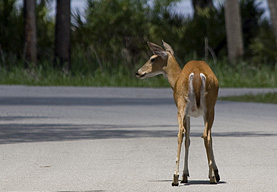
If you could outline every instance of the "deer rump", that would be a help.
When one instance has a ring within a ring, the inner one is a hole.
[[[206,76],[202,73],[191,73],[189,76],[189,88],[188,101],[186,109],[186,111],[189,116],[196,117],[203,116],[206,108],[205,101],[205,94]],[[200,88],[200,89],[198,88],[199,86]]]

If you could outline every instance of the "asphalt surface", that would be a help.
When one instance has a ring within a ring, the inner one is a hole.
[[[201,136],[204,129],[202,118],[191,118],[191,144],[189,158],[189,165],[190,175],[188,184],[172,187],[171,182],[175,166],[175,161],[177,150],[177,111],[173,101],[171,89],[129,88],[34,87],[19,86],[0,86],[0,191],[74,191],[95,192],[110,191],[114,192],[153,191],[206,191],[234,191],[239,192],[252,191],[277,191],[277,105],[218,101],[216,108],[216,115],[212,133],[215,157],[221,178],[220,184],[214,185],[209,185],[207,161],[203,141]],[[271,89],[220,89],[220,96],[276,91]],[[183,158],[179,168],[183,169]]]

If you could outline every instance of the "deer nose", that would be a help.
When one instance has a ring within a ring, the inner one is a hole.
[[[141,74],[137,72],[136,73],[136,77],[140,79],[144,78],[146,74],[145,73]]]
[[[136,77],[139,78],[142,76],[137,72],[136,73]]]

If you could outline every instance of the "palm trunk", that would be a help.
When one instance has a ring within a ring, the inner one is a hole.
[[[36,1],[34,0],[24,0],[24,11],[25,31],[25,38],[24,55],[25,63],[24,61],[25,68],[30,67],[30,64],[34,66],[36,65],[37,57],[37,51],[36,44],[37,40],[36,29],[36,17],[35,13]]]
[[[277,1],[275,0],[268,0],[268,4],[270,12],[272,24],[273,26],[273,31],[274,31],[276,46],[277,44]]]
[[[227,37],[227,41],[228,57],[231,62],[233,62],[242,57],[244,52],[243,47],[242,26],[238,0],[226,0],[225,3],[225,21]]]
[[[71,37],[70,23],[71,25],[70,18],[70,0],[57,0],[56,13],[55,37],[55,52],[54,67],[57,68],[61,68],[65,71],[67,72],[70,70],[71,66],[70,67],[71,52],[70,48],[71,48]]]

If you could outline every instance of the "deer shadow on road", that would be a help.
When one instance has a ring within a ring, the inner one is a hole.
[[[196,185],[217,185],[215,184],[210,184],[209,180],[188,180],[188,183],[180,183],[181,180],[179,180],[179,186],[183,186]],[[152,180],[148,181],[148,182],[167,183],[168,183],[170,186],[172,182],[173,181],[168,179],[166,180]],[[220,181],[216,184],[227,184],[227,182],[225,181]]]

